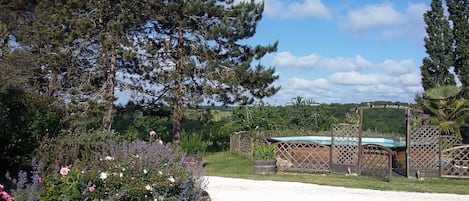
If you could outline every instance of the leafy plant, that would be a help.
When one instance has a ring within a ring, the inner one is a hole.
[[[460,138],[462,138],[460,128],[466,125],[466,121],[469,117],[469,101],[465,99],[460,98],[460,93],[461,89],[459,87],[451,85],[428,89],[424,94],[423,107],[431,113],[430,123],[441,125],[440,126],[443,133],[452,134]]]
[[[256,160],[274,160],[275,158],[275,154],[276,146],[274,145],[262,144],[260,144],[256,146],[253,153],[253,159]]]
[[[197,200],[201,194],[204,187],[204,181],[201,175],[203,165],[168,145],[164,145],[158,142],[150,143],[141,141],[116,143],[118,142],[110,141],[107,147],[103,147],[103,151],[96,154],[96,160],[78,161],[71,165],[64,165],[56,167],[54,171],[45,171],[44,163],[33,163],[29,178],[27,172],[21,172],[15,182],[16,187],[11,194],[18,200],[119,200]]]
[[[205,153],[207,146],[206,142],[203,141],[201,133],[186,133],[188,134],[183,134],[181,140],[180,145],[184,152],[190,155],[196,155]]]

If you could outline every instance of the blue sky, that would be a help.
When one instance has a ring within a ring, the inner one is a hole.
[[[278,51],[263,58],[261,62],[268,66],[275,66],[280,78],[274,85],[283,87],[275,96],[265,99],[269,104],[280,105],[288,104],[294,97],[301,96],[305,98],[309,98],[321,103],[355,103],[373,101],[388,101],[413,102],[416,94],[424,92],[420,82],[421,78],[419,68],[422,62],[422,58],[426,56],[423,39],[426,35],[423,14],[429,7],[431,0],[392,0],[386,1],[370,0],[265,0],[265,6],[264,15],[258,26],[256,35],[248,40],[248,44],[267,44],[279,41]]]

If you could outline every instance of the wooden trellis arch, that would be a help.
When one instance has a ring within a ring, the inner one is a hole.
[[[371,109],[401,109],[406,111],[406,145],[410,144],[410,140],[411,130],[410,122],[408,117],[411,115],[412,110],[415,110],[415,108],[407,106],[400,105],[394,104],[379,104],[375,105],[373,104],[369,104],[371,105],[364,106],[360,106],[353,108],[354,110],[359,112],[360,117],[359,122],[359,134],[360,138],[358,143],[361,145],[362,144],[361,139],[363,135],[363,122],[364,110]],[[410,167],[410,157],[408,157],[408,153],[410,153],[410,149],[409,146],[407,146],[406,155],[406,168],[405,172],[406,176],[410,177],[410,171],[409,173]],[[366,150],[363,150],[363,146],[359,146],[359,153],[366,153]],[[362,172],[362,168],[367,166],[358,166],[358,172],[360,173]],[[357,163],[362,164],[363,157],[359,157],[359,162]],[[391,170],[392,166],[391,168],[390,166],[390,172]],[[383,151],[384,153],[387,151]],[[366,169],[365,172],[367,172]]]

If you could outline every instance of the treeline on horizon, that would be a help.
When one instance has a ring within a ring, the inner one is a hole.
[[[356,103],[316,103],[302,101],[284,105],[271,105],[261,102],[251,106],[224,106],[208,105],[190,109],[185,114],[182,123],[183,129],[186,133],[203,133],[208,130],[220,134],[224,132],[222,141],[227,140],[229,134],[240,131],[249,131],[270,132],[274,135],[309,134],[329,134],[332,124],[345,123],[358,123],[359,117],[359,112],[354,109],[359,106],[394,105],[414,107],[414,104],[388,101],[380,101]],[[363,129],[365,135],[372,136],[389,136],[396,137],[405,135],[406,115],[405,110],[400,109],[388,108],[383,109],[382,108],[364,110]],[[115,130],[121,133],[128,133],[129,129],[145,119],[158,119],[159,126],[153,126],[161,128],[159,133],[169,132],[169,109],[164,107],[140,107],[130,103],[125,106],[120,105],[113,125]],[[169,140],[169,136],[164,137]]]

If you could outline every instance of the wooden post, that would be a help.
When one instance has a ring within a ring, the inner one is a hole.
[[[334,127],[333,129],[334,125],[332,125],[331,128],[331,138],[330,151],[330,155],[329,160],[330,158],[329,164],[330,162],[329,166],[329,170],[332,174],[333,160],[333,155],[334,139],[334,132],[333,134]]]
[[[229,145],[230,154],[232,154],[233,150],[233,142],[232,137],[233,139],[233,134],[231,134],[230,137],[230,147]]]
[[[241,144],[241,135],[243,134],[239,134],[238,137],[238,154],[242,155],[242,151],[241,148],[242,147]]]
[[[409,110],[411,109],[407,109],[406,112],[406,175],[409,179],[410,177],[410,168],[411,166],[410,161],[411,157],[410,152],[411,152],[410,148],[410,140],[411,130],[409,116],[411,111]]]
[[[441,161],[442,157],[441,159],[441,152],[444,150],[440,147],[442,147],[442,142],[443,144],[441,137],[442,139],[441,134],[440,132],[438,143],[438,168],[440,171],[440,179],[443,174],[443,161]]]
[[[253,155],[255,146],[254,143],[254,139],[252,136],[250,139],[250,157],[249,158],[253,159]]]
[[[361,166],[363,154],[362,153],[363,150],[362,145],[363,127],[363,110],[361,107],[360,112],[360,119],[359,130],[358,147],[358,165],[357,172],[358,170],[358,175],[361,175]]]
[[[391,179],[392,175],[392,150],[388,150],[388,154],[389,166],[388,165],[389,169],[387,170],[389,170],[389,174],[388,176],[389,180]]]

